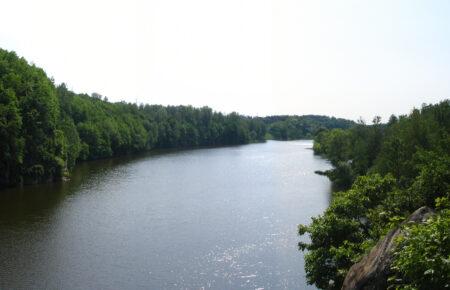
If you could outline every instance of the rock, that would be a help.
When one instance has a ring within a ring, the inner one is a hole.
[[[421,207],[409,216],[407,220],[403,222],[400,226],[392,230],[372,248],[368,255],[364,256],[361,261],[353,265],[349,270],[345,278],[342,288],[342,290],[379,290],[387,288],[387,279],[389,274],[395,246],[395,240],[402,232],[402,227],[405,223],[418,222],[420,223],[426,220],[434,213],[433,210],[427,207]]]

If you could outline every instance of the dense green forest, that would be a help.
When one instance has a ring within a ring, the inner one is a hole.
[[[436,215],[426,223],[407,227],[404,237],[398,240],[399,245],[396,249],[388,283],[392,289],[448,289],[450,279],[450,101],[446,100],[434,105],[423,105],[421,109],[415,109],[408,115],[392,116],[386,124],[382,124],[379,117],[374,118],[372,124],[367,125],[362,122],[347,130],[337,129],[323,131],[316,136],[314,143],[314,151],[330,160],[334,168],[324,173],[335,183],[339,191],[334,193],[330,206],[323,214],[313,219],[311,225],[299,225],[299,234],[309,234],[310,242],[298,244],[302,250],[307,250],[305,264],[308,281],[323,289],[340,289],[346,274],[351,266],[365,254],[391,229],[397,226],[414,211],[422,206],[427,206],[436,210]]]
[[[63,179],[78,162],[135,153],[158,148],[179,148],[243,144],[265,140],[268,125],[275,139],[288,139],[309,138],[324,129],[346,127],[353,122],[321,116],[290,117],[278,116],[264,118],[242,116],[236,113],[225,115],[207,107],[197,108],[186,106],[139,105],[125,102],[112,103],[97,93],[91,95],[75,93],[67,89],[66,84],[55,85],[42,69],[30,64],[24,59],[18,57],[15,53],[0,49],[0,188],[25,183],[36,183]],[[283,126],[289,129],[281,137],[274,131]]]
[[[139,105],[122,102],[111,103],[97,94],[90,96],[69,91],[64,84],[57,86],[48,78],[43,70],[32,65],[12,52],[0,50],[0,188],[21,183],[34,183],[61,179],[77,162],[133,153],[156,148],[173,148],[241,144],[264,140],[267,128],[261,119],[241,116],[235,113],[224,115],[206,107],[197,109],[189,106],[179,106]]]
[[[311,139],[319,133],[324,130],[336,128],[343,129],[347,129],[355,125],[354,121],[332,117],[315,115],[293,116],[272,116],[264,117],[263,120],[267,127],[267,139],[285,140]]]

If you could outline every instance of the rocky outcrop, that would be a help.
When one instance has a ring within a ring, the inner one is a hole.
[[[387,288],[387,279],[389,274],[395,246],[395,240],[402,232],[402,226],[406,223],[416,222],[420,223],[426,220],[433,214],[433,210],[427,207],[421,207],[409,216],[410,217],[398,227],[392,230],[372,248],[368,255],[364,256],[361,261],[353,265],[349,270],[343,283],[342,290],[379,290]]]

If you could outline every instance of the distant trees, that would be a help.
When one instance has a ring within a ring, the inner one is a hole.
[[[173,106],[165,107],[157,105],[143,105],[139,106],[122,102],[118,103],[110,103],[99,98],[93,98],[86,95],[78,95],[68,91],[62,85],[57,88],[64,104],[61,111],[66,115],[71,117],[76,128],[81,142],[80,146],[84,151],[85,159],[93,159],[109,157],[116,155],[133,153],[154,148],[173,148],[220,145],[243,144],[251,142],[264,140],[265,128],[262,122],[249,117],[244,117],[234,113],[227,115],[217,113],[206,107],[199,109],[188,106]]]
[[[299,234],[309,234],[312,242],[299,244],[301,250],[307,250],[305,267],[309,283],[313,283],[323,289],[340,289],[344,278],[350,266],[359,260],[378,240],[415,210],[425,205],[436,209],[438,215],[427,223],[411,227],[399,243],[392,268],[392,276],[389,283],[393,289],[444,289],[450,280],[449,262],[450,250],[449,222],[450,196],[450,101],[446,100],[434,105],[425,105],[420,109],[415,109],[407,116],[391,117],[386,125],[381,124],[379,118],[374,118],[372,125],[367,125],[362,122],[347,130],[336,129],[321,131],[314,140],[314,152],[328,158],[334,167],[325,174],[343,191],[334,193],[330,206],[323,215],[312,219],[312,224],[299,226]]]
[[[277,140],[311,139],[323,130],[338,128],[343,129],[349,128],[355,125],[353,121],[324,116],[310,115],[306,115],[304,116],[271,116],[262,118],[268,127],[267,131],[269,135],[268,137]]]
[[[205,146],[240,144],[264,140],[265,128],[263,122],[252,118],[241,116],[235,113],[228,115],[214,112],[209,108],[205,107],[198,109],[188,106],[173,106],[165,107],[158,105],[143,105],[139,106],[122,102],[116,103],[109,103],[100,97],[94,98],[87,95],[73,93],[67,90],[63,84],[56,89],[61,100],[61,111],[69,123],[74,125],[78,134],[80,153],[79,160],[88,160],[138,152],[155,148],[175,148]],[[76,135],[72,139],[76,143]]]

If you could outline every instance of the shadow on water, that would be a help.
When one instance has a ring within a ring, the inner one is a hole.
[[[161,154],[161,152],[155,153],[151,153],[141,154],[133,156],[127,156],[108,159],[85,162],[77,165],[71,173],[70,180],[57,182],[33,185],[26,185],[0,190],[0,224],[14,226],[24,225],[34,221],[36,217],[42,218],[50,216],[55,208],[68,196],[78,191],[87,180],[100,174],[104,174],[116,167],[125,165],[132,162],[143,158]],[[176,153],[168,151],[164,154]]]
[[[158,149],[138,154],[83,162],[75,166],[71,173],[69,180],[57,182],[32,185],[24,185],[0,190],[0,224],[8,226],[18,226],[33,222],[38,217],[40,219],[51,216],[55,208],[68,196],[78,191],[82,185],[91,179],[95,179],[102,175],[107,175],[110,171],[122,166],[138,161],[156,157],[180,154],[188,154],[193,151],[200,150],[210,150],[218,148],[216,147],[207,147],[203,148],[169,149]],[[242,147],[241,146],[226,146],[229,147]]]
[[[59,182],[40,185],[35,185],[25,186],[4,190],[0,192],[0,223],[8,225],[20,225],[21,223],[26,224],[33,221],[35,216],[47,216],[51,214],[53,209],[62,201],[69,190],[70,186],[64,182]]]

